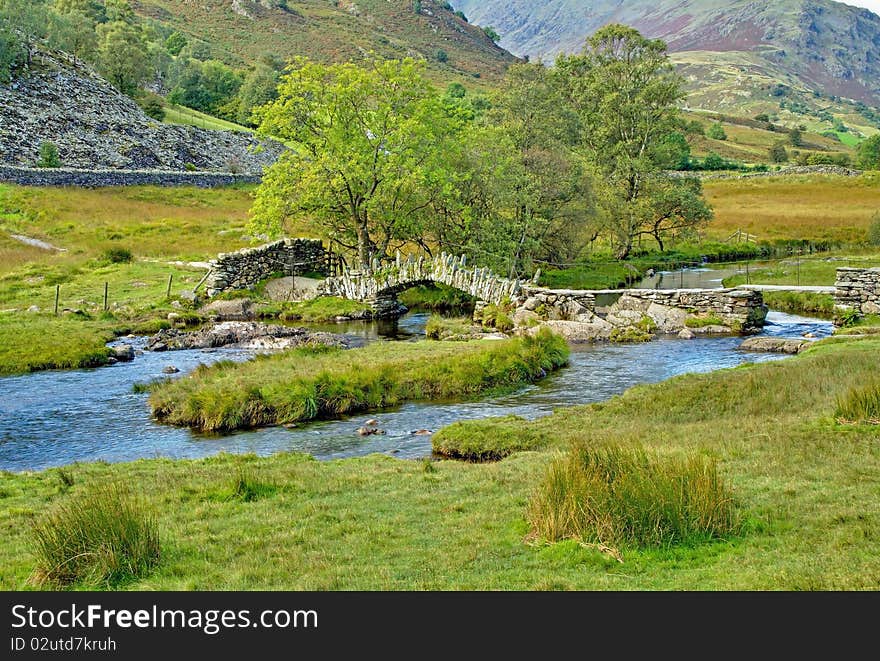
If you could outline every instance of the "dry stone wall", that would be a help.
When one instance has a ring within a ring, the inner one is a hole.
[[[844,310],[853,310],[859,314],[880,314],[880,268],[859,269],[855,268],[837,268],[835,302],[838,308]]]
[[[245,289],[275,274],[294,275],[310,272],[326,273],[327,254],[321,241],[313,239],[296,238],[281,240],[255,248],[244,249],[231,253],[221,253],[216,259],[211,261],[211,271],[206,282],[208,296],[213,296],[228,289]]]
[[[213,188],[242,183],[259,183],[262,177],[258,175],[241,175],[211,172],[177,172],[165,170],[92,170],[68,168],[30,168],[0,165],[0,181],[27,186],[72,186],[90,188],[148,185],[163,186],[194,186],[202,188]]]

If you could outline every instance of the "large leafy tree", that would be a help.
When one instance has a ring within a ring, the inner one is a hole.
[[[456,145],[462,121],[450,115],[423,76],[424,65],[412,59],[325,65],[302,58],[295,60],[280,82],[277,99],[256,112],[262,134],[282,140],[291,148],[266,172],[252,208],[252,224],[259,230],[279,235],[289,220],[317,221],[339,244],[356,250],[359,264],[367,266],[374,257],[384,257],[407,241],[422,241],[435,199],[454,193],[456,176],[448,160],[449,148]]]
[[[553,73],[566,102],[580,115],[582,131],[580,139],[595,176],[597,201],[617,258],[624,259],[631,253],[635,238],[647,227],[656,227],[658,203],[651,199],[658,186],[650,184],[668,163],[668,150],[663,147],[677,128],[677,103],[683,96],[682,81],[669,62],[665,42],[645,38],[635,29],[621,25],[608,25],[589,38],[582,55],[559,56]],[[687,214],[684,219],[699,222],[700,216]],[[661,187],[665,195],[674,182]]]
[[[479,231],[469,233],[469,242],[477,259],[491,259],[496,268],[512,277],[533,271],[535,259],[562,260],[572,258],[583,244],[592,215],[590,186],[580,158],[573,149],[578,135],[578,117],[564,106],[543,65],[525,64],[511,67],[493,106],[481,124],[476,127],[470,140],[472,183],[482,187],[484,204],[470,210],[483,209]]]

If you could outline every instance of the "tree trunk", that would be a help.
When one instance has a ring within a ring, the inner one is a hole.
[[[664,252],[664,246],[659,228],[655,228],[653,235],[658,244],[660,252]]]

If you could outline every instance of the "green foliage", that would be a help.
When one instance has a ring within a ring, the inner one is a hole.
[[[57,168],[61,166],[60,156],[57,148],[54,143],[45,141],[40,144],[39,155],[39,159],[37,163],[37,167],[42,168]]]
[[[158,121],[164,120],[165,116],[165,111],[164,104],[161,98],[154,94],[147,94],[139,102],[139,104],[146,115]]]
[[[518,338],[501,342],[456,344],[428,342],[396,343],[390,348],[382,342],[346,351],[324,347],[298,349],[240,364],[225,362],[197,369],[190,377],[157,386],[150,395],[150,404],[157,419],[170,424],[186,425],[209,433],[332,417],[394,406],[410,400],[427,400],[469,396],[495,389],[513,387],[536,380],[567,363],[568,347],[561,337],[543,331],[533,338]]]
[[[456,16],[466,23],[468,23],[469,22],[467,17],[464,13],[463,11],[455,11],[454,14]]]
[[[501,38],[500,34],[493,27],[489,26],[482,27],[485,34],[492,42],[497,43]]]
[[[442,49],[438,49],[435,53],[435,58],[438,62],[443,63],[448,62],[448,53]]]
[[[171,56],[178,56],[183,49],[188,44],[186,37],[178,31],[174,31],[165,39],[164,46]]]
[[[679,132],[674,132],[665,136],[659,140],[653,151],[652,158],[659,168],[670,170],[685,170],[689,169],[691,156],[691,151],[690,146],[683,134]]]
[[[426,337],[431,340],[443,340],[453,338],[469,339],[473,334],[481,332],[481,328],[475,325],[472,319],[468,318],[450,318],[437,315],[432,315],[426,324]]]
[[[235,120],[238,109],[236,95],[242,85],[242,75],[220,61],[212,60],[204,62],[194,59],[178,58],[171,76],[173,85],[168,100],[172,103]],[[249,89],[247,103],[254,103],[260,95],[260,81],[256,78]]]
[[[656,221],[644,183],[663,165],[652,158],[652,149],[678,127],[677,104],[683,96],[683,80],[675,72],[669,60],[665,42],[644,38],[637,30],[617,24],[604,27],[589,38],[583,55],[559,56],[553,74],[563,96],[580,117],[582,130],[580,140],[594,173],[594,192],[604,231],[608,233],[618,259],[625,259],[632,250],[635,238],[645,224]]]
[[[784,145],[781,143],[776,143],[769,149],[768,154],[770,161],[774,163],[783,163],[787,162],[789,157]]]
[[[683,457],[651,454],[642,449],[618,446],[598,447],[580,445],[553,462],[529,503],[528,517],[533,537],[543,541],[556,542],[569,539],[610,549],[660,547],[683,544],[691,544],[729,537],[738,533],[738,523],[731,494],[718,473],[716,461],[696,454]]]
[[[702,316],[690,316],[686,319],[685,324],[688,328],[701,328],[709,326],[721,326],[726,325],[723,319],[722,319],[716,315],[706,315]]]
[[[629,326],[622,328],[616,328],[611,331],[609,339],[612,343],[642,343],[651,341],[654,337],[653,333],[638,326]]]
[[[10,29],[6,24],[0,25],[0,83],[5,83],[11,81],[14,71],[27,62],[27,53],[26,48],[21,38],[14,30]]]
[[[254,110],[273,101],[277,98],[277,87],[279,80],[278,72],[267,66],[259,65],[246,75],[238,94],[238,107],[236,119],[239,123],[251,126],[255,125],[253,118]]]
[[[526,420],[518,416],[508,416],[501,418],[494,418],[492,428],[469,421],[456,422],[440,430],[431,437],[433,453],[450,458],[477,462],[501,460],[517,452],[541,449],[548,441],[544,432],[532,433]]]
[[[798,315],[831,318],[834,313],[834,299],[832,295],[807,292],[768,291],[763,293],[765,304],[771,309]]]
[[[880,424],[880,383],[875,383],[854,387],[845,393],[838,396],[834,417],[842,423],[853,424],[865,423],[875,425]]]
[[[371,313],[371,308],[366,304],[356,301],[335,297],[323,296],[311,300],[293,303],[285,303],[280,317],[285,321],[324,322],[330,322],[335,321],[339,318],[368,317]],[[233,296],[240,295],[240,292],[234,292]]]
[[[420,286],[409,289],[397,296],[398,300],[410,310],[451,311],[458,311],[473,310],[475,299],[461,290],[443,285],[436,285],[432,286]]]
[[[100,24],[96,28],[98,44],[96,57],[100,71],[118,90],[133,97],[150,73],[150,62],[143,33],[132,21],[122,19],[127,15],[119,5],[115,14],[119,19]],[[108,5],[108,18],[110,13]]]
[[[706,132],[706,137],[713,139],[722,141],[727,140],[727,135],[724,129],[722,124],[720,122],[716,122],[711,124],[709,128]]]
[[[34,576],[35,584],[55,587],[78,585],[97,587],[110,587],[145,576],[159,562],[160,550],[158,529],[155,519],[142,502],[121,485],[112,484],[91,488],[67,499],[35,523],[33,529],[34,550],[37,560]]]
[[[107,261],[114,264],[125,263],[130,263],[133,259],[133,255],[129,249],[118,247],[111,247],[104,251],[103,258]]]
[[[267,170],[253,206],[253,230],[278,236],[290,219],[309,218],[344,242],[358,246],[358,264],[368,265],[373,255],[384,256],[395,242],[424,239],[429,208],[441,207],[443,199],[455,193],[456,172],[450,167],[448,155],[455,152],[461,121],[447,116],[436,94],[423,77],[424,64],[411,59],[368,62],[363,68],[352,63],[323,65],[299,57],[288,70],[279,87],[279,98],[259,111],[261,133],[282,140],[293,148]]]
[[[880,212],[875,213],[870,222],[867,232],[867,244],[874,246],[880,246]]]
[[[860,168],[868,170],[880,170],[880,133],[870,137],[861,143],[858,148],[857,163]]]
[[[803,146],[803,131],[799,128],[794,128],[789,131],[789,140],[790,144],[796,147],[800,147]]]

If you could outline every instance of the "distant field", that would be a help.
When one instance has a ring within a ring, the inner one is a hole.
[[[790,239],[830,240],[844,242],[862,242],[872,215],[880,211],[880,175],[873,173],[856,178],[829,176],[781,177],[737,179],[706,181],[704,185],[705,193],[715,212],[715,218],[709,226],[709,233],[712,238],[725,239],[739,229],[758,236],[758,240]]]
[[[225,120],[182,106],[172,104],[168,104],[164,106],[165,112],[164,123],[190,125],[205,129],[214,130],[225,130],[243,132],[253,132],[250,128]]]

